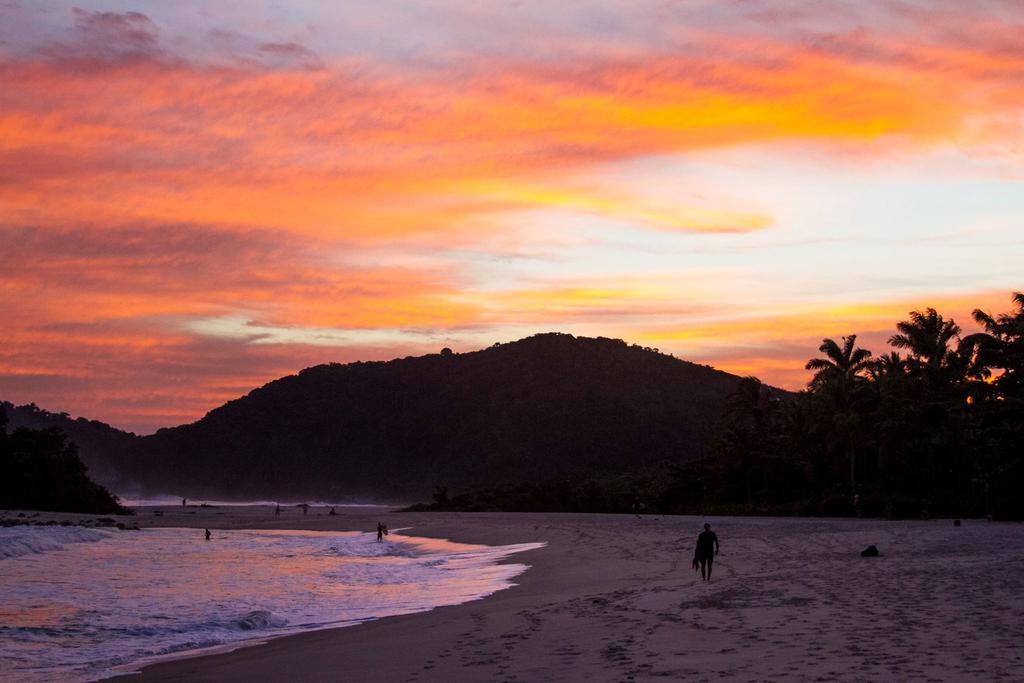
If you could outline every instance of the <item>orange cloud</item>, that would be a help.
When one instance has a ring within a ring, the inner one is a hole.
[[[24,223],[64,221],[88,214],[95,222],[161,221],[276,228],[363,240],[457,230],[479,214],[556,206],[633,220],[637,224],[693,229],[753,229],[769,222],[725,207],[694,216],[692,208],[650,207],[638,199],[568,191],[558,178],[591,165],[646,155],[777,140],[871,141],[887,137],[922,145],[985,136],[973,119],[1019,110],[1024,103],[1015,79],[1024,67],[1024,55],[969,46],[898,43],[894,37],[808,47],[765,39],[707,36],[688,52],[561,65],[488,60],[454,78],[445,73],[404,76],[377,64],[348,60],[313,69],[222,66],[192,62],[160,51],[105,61],[94,56],[83,68],[78,47],[66,47],[72,58],[56,59],[53,54],[7,61],[0,65],[2,165],[9,180],[0,189],[8,220]]]
[[[247,40],[226,32],[208,38],[226,51],[191,55],[143,14],[72,11],[64,42],[39,39],[32,49],[0,49],[0,301],[6,336],[0,352],[0,391],[6,396],[141,427],[189,419],[263,381],[313,362],[386,357],[435,348],[434,338],[507,340],[509,330],[554,329],[622,337],[793,387],[803,382],[802,365],[823,337],[859,332],[875,345],[910,308],[933,304],[965,323],[967,306],[982,305],[1001,311],[1003,294],[853,307],[776,305],[772,315],[720,303],[729,298],[722,283],[664,272],[624,278],[574,274],[569,261],[561,278],[489,278],[487,261],[513,255],[532,211],[597,217],[652,233],[692,233],[736,240],[777,224],[769,209],[746,202],[743,187],[727,200],[671,187],[656,197],[616,185],[595,171],[646,157],[790,141],[883,154],[950,144],[1020,160],[1024,61],[1018,24],[955,12],[914,13],[902,5],[885,4],[914,30],[857,30],[807,34],[668,26],[658,47],[611,48],[585,37],[529,36],[535,50],[482,52],[471,59],[409,62],[320,54],[287,39]],[[462,261],[438,252],[472,247],[492,252]],[[198,333],[197,321],[222,322],[231,334]],[[798,9],[777,10],[787,22],[815,11],[797,2]],[[336,330],[323,346],[299,341],[324,330]],[[267,330],[285,330],[270,342],[258,343]],[[573,240],[563,233],[540,245]],[[410,259],[401,249],[422,249]]]
[[[215,315],[233,311],[248,311],[275,325],[342,325],[353,328],[453,325],[471,315],[468,304],[458,302],[458,277],[440,270],[359,266],[331,263],[326,254],[344,247],[328,243],[307,242],[292,244],[278,233],[219,231],[181,225],[115,230],[0,230],[0,236],[11,247],[0,253],[0,286],[9,293],[9,312],[19,312],[27,323],[35,321],[89,322],[139,317],[159,318]]]
[[[906,319],[910,311],[933,307],[946,317],[954,319],[967,334],[977,329],[970,313],[977,307],[991,312],[1009,309],[1009,293],[988,291],[951,296],[929,296],[913,299],[851,304],[818,304],[786,307],[772,312],[757,311],[735,312],[721,319],[678,326],[665,326],[635,330],[636,338],[642,343],[675,351],[677,355],[741,375],[755,375],[764,381],[791,389],[801,389],[810,378],[804,367],[807,360],[815,356],[822,339],[857,334],[859,344],[879,355],[888,350],[887,340],[895,331],[896,323]]]

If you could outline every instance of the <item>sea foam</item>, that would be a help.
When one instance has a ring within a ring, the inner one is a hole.
[[[274,627],[278,628],[286,626],[289,622],[285,618],[275,615],[271,612],[266,610],[254,610],[240,619],[236,620],[235,624],[242,630],[250,631],[264,629]]]
[[[421,611],[480,598],[509,586],[525,565],[498,563],[512,553],[535,548],[536,544],[494,547],[466,545],[393,533],[380,543],[375,534],[298,531],[214,531],[211,541],[205,541],[202,529],[147,529],[131,533],[73,527],[27,526],[0,529],[0,609],[0,681],[93,680],[168,656],[181,656],[197,649],[234,646],[296,632],[349,625],[385,616]]]
[[[64,549],[67,544],[99,541],[109,537],[111,532],[75,527],[50,526],[46,527],[28,526],[0,527],[0,560]]]

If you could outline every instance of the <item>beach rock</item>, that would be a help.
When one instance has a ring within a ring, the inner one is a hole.
[[[878,549],[875,545],[870,545],[862,551],[861,554],[862,557],[879,557],[880,553]]]

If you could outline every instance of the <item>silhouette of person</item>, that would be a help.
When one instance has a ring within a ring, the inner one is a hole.
[[[308,514],[308,510],[309,506],[307,504],[303,504],[302,508],[303,510],[303,514],[306,515]]]
[[[335,507],[332,506],[330,509],[328,514],[331,516],[335,516],[336,514]]]
[[[205,540],[208,541],[211,539],[211,533],[209,529],[207,529],[209,528],[205,529]]]
[[[280,515],[281,513],[281,509],[279,504],[277,504],[275,510],[275,515]]]
[[[716,534],[711,529],[711,524],[705,523],[703,532],[699,534],[695,550],[694,561],[695,565],[699,564],[700,569],[703,580],[710,580],[711,578],[714,557],[719,553],[719,542]]]
[[[377,542],[381,542],[383,538],[385,532],[385,528],[382,522],[378,522],[377,529]]]
[[[182,507],[186,506],[187,499],[183,497],[181,505],[184,506]]]

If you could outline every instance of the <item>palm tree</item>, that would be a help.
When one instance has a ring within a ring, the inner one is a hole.
[[[914,382],[912,398],[917,409],[916,422],[919,452],[925,461],[922,471],[931,502],[940,502],[944,498],[951,509],[958,508],[970,459],[966,454],[972,441],[972,405],[979,387],[969,379],[980,376],[975,343],[959,339],[961,330],[954,320],[945,318],[931,307],[923,311],[912,311],[909,320],[898,323],[898,333],[889,339],[891,345],[911,351],[910,370]]]
[[[897,352],[893,351],[877,358],[870,362],[867,367],[868,374],[875,383],[880,386],[887,385],[905,376],[907,367],[906,360]]]
[[[1022,506],[1017,502],[1024,480],[1024,460],[1021,456],[1020,443],[1024,442],[1024,321],[1024,292],[1014,292],[1011,297],[1015,308],[1011,312],[993,316],[978,309],[973,312],[974,318],[986,331],[970,335],[963,340],[972,349],[976,376],[987,379],[996,374],[991,383],[974,383],[979,398],[976,435],[983,447],[976,449],[974,456],[978,481],[984,488],[986,509],[1021,517]]]
[[[872,354],[869,350],[856,347],[857,334],[842,337],[843,343],[842,348],[832,338],[825,338],[819,349],[827,357],[810,359],[804,368],[816,371],[809,385],[813,389],[831,387],[834,391],[833,395],[843,402],[842,408],[849,407],[852,391],[857,384],[863,381],[862,373],[868,369],[869,360]]]
[[[819,349],[826,357],[812,359],[806,363],[806,369],[816,371],[809,385],[813,394],[825,397],[832,405],[832,431],[837,440],[845,443],[850,470],[850,494],[852,500],[856,491],[856,444],[862,436],[860,425],[860,416],[857,410],[866,382],[863,374],[869,368],[870,350],[856,347],[856,334],[842,337],[842,347],[830,338],[825,338]]]
[[[915,311],[909,312],[910,320],[897,323],[899,333],[889,338],[889,344],[897,348],[909,350],[916,364],[923,368],[929,380],[933,383],[947,378],[942,377],[947,367],[960,365],[955,357],[955,352],[950,350],[950,342],[960,334],[961,330],[952,319],[946,320],[933,308],[928,307],[925,312]]]
[[[873,424],[877,446],[874,455],[875,475],[877,480],[886,475],[891,451],[901,429],[905,423],[903,406],[907,377],[907,362],[898,352],[892,351],[876,358],[869,363],[868,372],[876,401]]]
[[[990,367],[1002,371],[994,383],[1001,394],[1006,398],[1022,396],[1024,387],[1024,292],[1014,292],[1011,298],[1017,310],[994,317],[979,309],[973,312],[974,320],[982,325],[987,332],[970,335],[963,340],[976,350],[976,362],[987,376]]]

